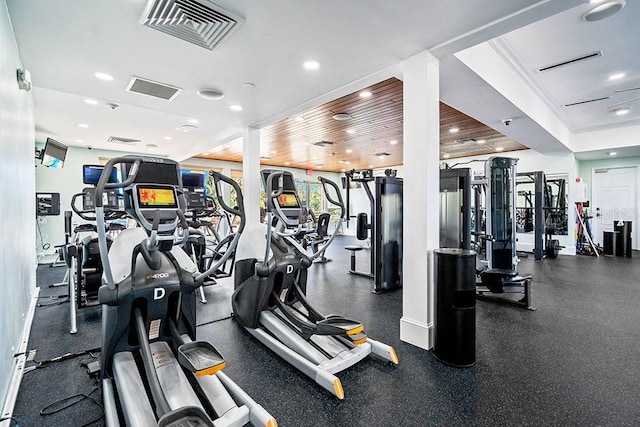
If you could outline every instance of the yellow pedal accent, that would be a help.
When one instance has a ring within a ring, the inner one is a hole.
[[[364,326],[362,325],[359,326],[346,332],[347,335],[355,335],[360,333],[364,331]]]
[[[392,359],[392,362],[397,365],[399,362],[399,360],[394,348],[392,346],[390,349],[390,355]]]
[[[226,362],[222,363],[214,366],[200,371],[195,372],[196,376],[199,376],[212,375],[219,371],[221,371],[226,366]]]
[[[352,341],[352,344],[357,345],[359,345],[365,343],[367,341],[367,337],[365,335],[365,337],[358,340],[356,340]]]
[[[344,391],[340,381],[338,378],[336,378],[333,383],[334,389],[336,396],[340,399],[344,399]]]
[[[278,427],[278,424],[274,417],[273,419],[272,417],[269,421],[267,421],[266,427]]]

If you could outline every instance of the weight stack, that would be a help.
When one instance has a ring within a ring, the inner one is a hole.
[[[434,251],[436,256],[435,263],[435,339],[433,353],[438,360],[448,365],[456,367],[472,367],[475,363],[476,319],[476,288],[475,271],[476,253],[470,250],[451,248],[441,248]]]

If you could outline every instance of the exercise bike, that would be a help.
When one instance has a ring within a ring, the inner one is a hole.
[[[292,173],[284,171],[270,171],[265,180],[267,221],[264,257],[260,259],[249,254],[250,250],[259,247],[259,241],[250,239],[252,231],[258,239],[264,239],[264,228],[249,230],[238,248],[236,260],[235,289],[232,298],[232,306],[235,320],[257,339],[289,363],[340,399],[344,399],[344,391],[339,378],[334,375],[373,354],[394,364],[398,364],[398,357],[392,347],[369,338],[360,322],[337,315],[323,315],[312,306],[306,297],[307,271],[315,259],[323,253],[338,233],[345,211],[340,191],[334,182],[320,177],[326,198],[341,209],[341,220],[336,231],[315,253],[309,255],[294,237],[300,232],[304,222],[302,208],[294,186]]]
[[[110,159],[96,186],[96,225],[104,274],[98,297],[102,307],[102,326],[101,377],[106,425],[157,426],[242,426],[250,422],[255,426],[277,426],[275,419],[222,372],[226,362],[214,346],[207,342],[196,340],[196,288],[224,259],[212,265],[209,271],[199,272],[189,257],[180,247],[188,233],[177,239],[174,234],[178,226],[188,229],[183,213],[185,206],[178,163],[167,159],[129,156]],[[139,227],[123,230],[113,242],[108,252],[105,225],[105,212],[102,196],[105,189],[123,188],[125,212],[139,223]],[[124,183],[107,183],[108,175],[116,164],[120,164]],[[229,178],[216,174],[214,180],[238,186]],[[244,218],[244,213],[224,206],[229,210]]]

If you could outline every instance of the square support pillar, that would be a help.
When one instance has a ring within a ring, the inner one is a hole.
[[[260,219],[260,131],[258,128],[246,127],[243,133],[243,188],[244,206],[247,223],[257,223]]]

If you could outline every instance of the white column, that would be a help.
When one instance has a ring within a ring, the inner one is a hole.
[[[430,52],[425,51],[403,61],[403,175],[404,183],[403,194],[403,315],[401,319],[400,332],[401,340],[425,349],[430,349],[433,345],[434,279],[433,274],[433,250],[439,246],[439,62]]]
[[[243,185],[244,207],[246,215],[247,223],[259,222],[260,214],[259,206],[260,200],[260,130],[256,128],[246,127],[243,133]]]

